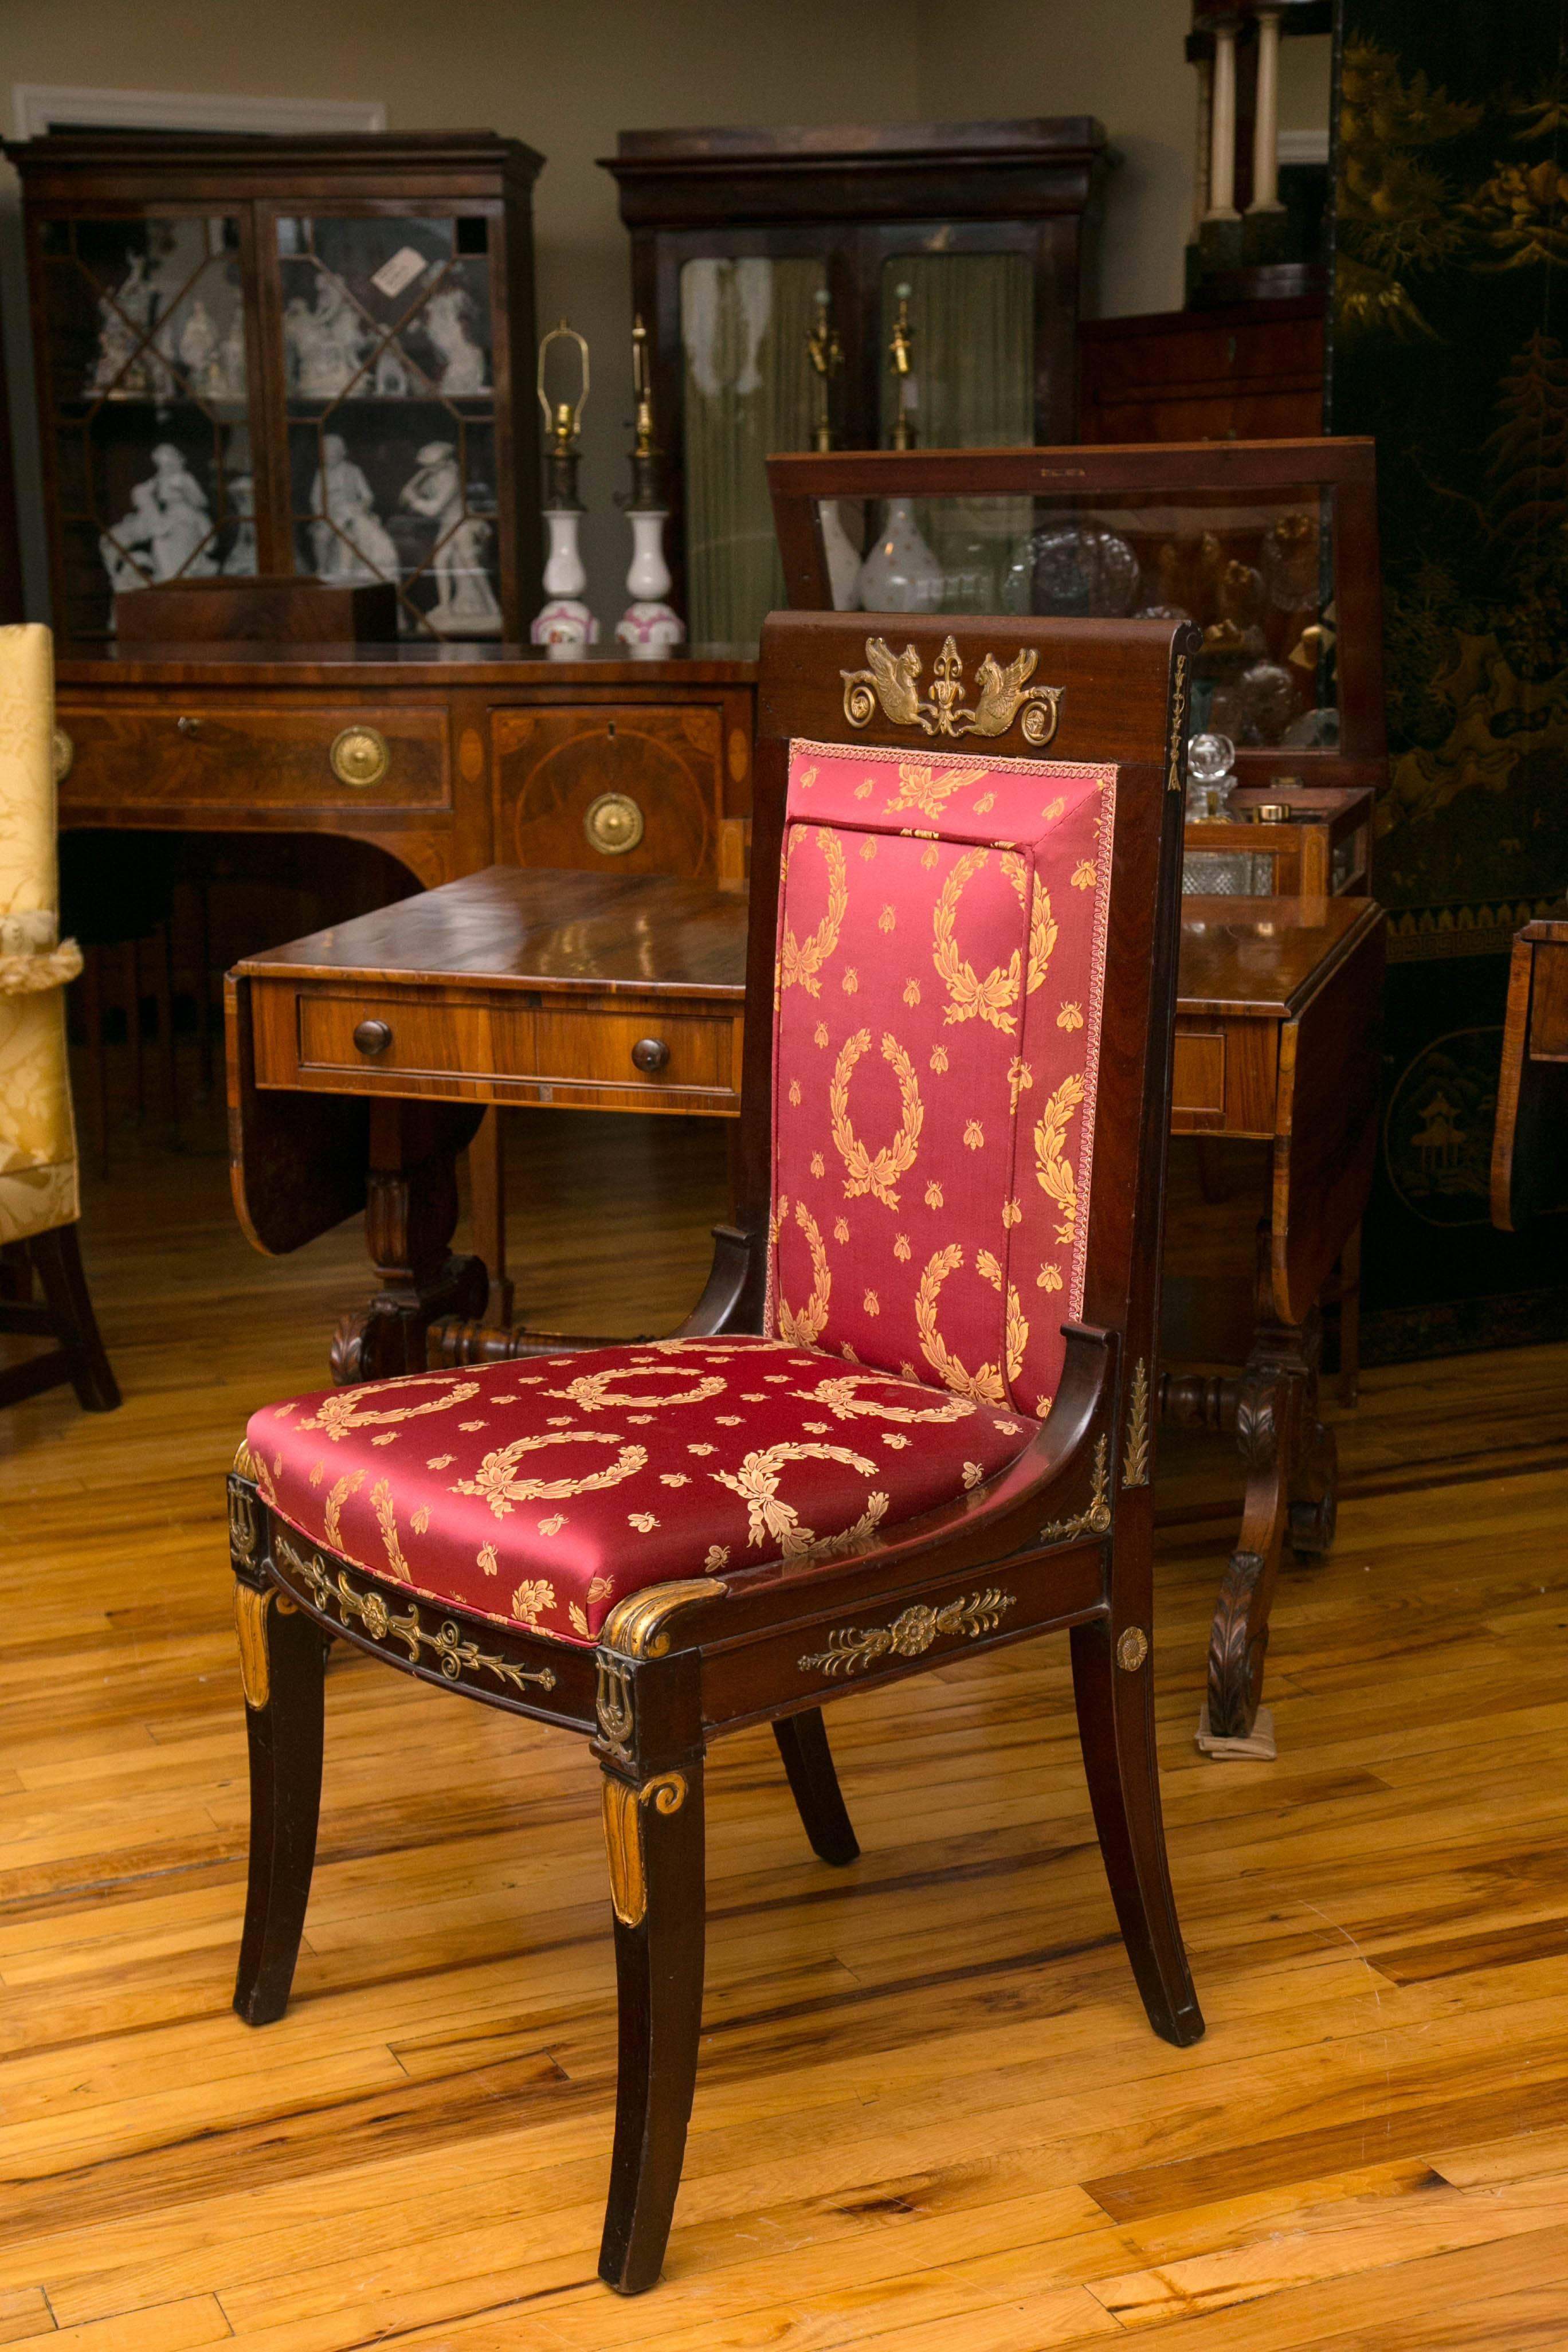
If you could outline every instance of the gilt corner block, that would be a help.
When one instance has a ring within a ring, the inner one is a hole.
[[[647,1588],[620,1601],[608,1614],[599,1633],[600,1647],[634,1660],[657,1659],[668,1654],[670,1643],[669,1621],[680,1611],[698,1601],[722,1596],[728,1589],[721,1579],[708,1577],[663,1583]]]

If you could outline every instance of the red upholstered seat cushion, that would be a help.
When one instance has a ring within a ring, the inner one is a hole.
[[[251,1418],[247,1435],[263,1499],[310,1544],[429,1598],[573,1641],[591,1642],[613,1605],[646,1586],[814,1552],[830,1557],[981,1485],[1017,1455],[1032,1434],[1025,1417],[984,1402],[847,1366],[841,1360],[779,1339],[731,1338],[638,1344],[331,1390],[266,1408]]]

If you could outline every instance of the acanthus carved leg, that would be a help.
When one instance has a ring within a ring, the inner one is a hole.
[[[1247,1466],[1247,1483],[1239,1539],[1226,1571],[1213,1624],[1208,1662],[1208,1732],[1214,1738],[1241,1738],[1251,1733],[1259,1703],[1274,1591],[1286,1534],[1299,1554],[1326,1550],[1332,1537],[1336,1465],[1332,1436],[1316,1419],[1318,1333],[1315,1314],[1301,1329],[1268,1322],[1258,1328],[1246,1372],[1230,1378],[1165,1376],[1161,1384],[1161,1417],[1166,1421],[1234,1435]]]

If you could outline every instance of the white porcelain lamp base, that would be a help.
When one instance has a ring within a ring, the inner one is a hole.
[[[687,634],[684,623],[668,604],[659,601],[640,600],[630,605],[616,627],[616,639],[629,648],[634,657],[661,657],[684,642]]]

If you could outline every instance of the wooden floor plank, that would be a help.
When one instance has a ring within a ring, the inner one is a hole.
[[[331,1324],[367,1287],[355,1225],[279,1263],[249,1253],[233,1224],[216,1125],[181,1153],[116,1129],[114,1181],[89,1181],[85,1251],[126,1405],[106,1422],[55,1391],[0,1418],[0,2342],[141,2352],[231,2341],[254,2352],[367,2352],[370,2346],[626,2352],[1073,2352],[1131,2336],[1150,2352],[1507,2352],[1568,2344],[1568,1347],[1374,1371],[1338,1433],[1346,1477],[1335,1553],[1282,1580],[1268,1665],[1279,1761],[1216,1768],[1193,1744],[1214,1585],[1234,1535],[1240,1464],[1212,1440],[1167,1432],[1160,1442],[1157,1705],[1173,1873],[1210,2035],[1182,2053],[1149,2034],[1119,1942],[1087,1808],[1064,1645],[1025,1644],[832,1707],[829,1724],[863,1859],[830,1873],[806,1849],[765,1730],[721,1744],[710,1768],[710,1941],[702,2067],[667,2280],[627,2305],[595,2279],[614,2093],[613,1977],[595,1769],[582,1745],[409,1685],[363,1658],[333,1659],[322,1844],[294,2007],[280,2025],[252,2034],[229,2009],[245,1874],[246,1754],[223,1523],[222,1475],[251,1408],[322,1381]],[[523,1297],[539,1319],[659,1330],[696,1295],[723,1200],[723,1135],[714,1127],[538,1112],[516,1119],[514,1249]]]

